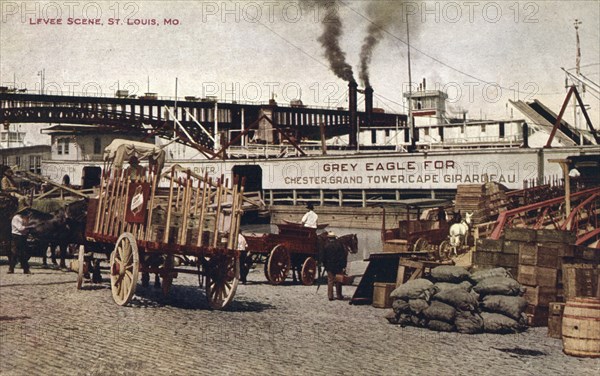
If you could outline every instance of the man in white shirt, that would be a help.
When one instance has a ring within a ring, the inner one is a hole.
[[[305,228],[306,227],[313,228],[317,228],[318,215],[314,212],[314,206],[310,203],[308,203],[306,207],[308,211],[303,217],[301,221]]]
[[[240,256],[239,260],[240,264],[240,281],[244,284],[246,284],[249,271],[252,264],[252,260],[247,251],[248,244],[246,239],[241,232],[238,235],[237,248],[240,252]]]
[[[29,257],[27,253],[27,237],[30,227],[28,226],[29,216],[28,208],[20,210],[13,217],[11,222],[12,242],[11,256],[9,262],[9,269],[8,273],[10,274],[14,273],[14,269],[18,260],[21,265],[25,274],[31,274],[28,262]]]

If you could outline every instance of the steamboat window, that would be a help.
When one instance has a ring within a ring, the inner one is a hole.
[[[40,174],[41,172],[41,156],[30,155],[29,158],[29,170],[31,173]]]
[[[57,154],[60,155],[64,155],[62,154],[68,155],[69,153],[69,140],[67,139],[59,139],[57,142]]]

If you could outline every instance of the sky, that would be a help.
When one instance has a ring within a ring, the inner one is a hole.
[[[360,55],[368,28],[378,31],[369,66],[370,81],[375,91],[375,106],[390,112],[406,113],[402,93],[408,86],[407,13],[410,44],[412,84],[427,80],[427,89],[443,89],[449,96],[448,110],[451,116],[465,110],[470,118],[500,119],[512,116],[508,99],[540,100],[558,113],[565,96],[565,75],[561,68],[574,69],[576,58],[575,19],[580,20],[581,72],[592,81],[600,83],[600,1],[581,1],[339,1],[336,6],[321,7],[290,1],[14,1],[1,0],[0,41],[0,85],[39,90],[41,85],[40,71],[45,71],[45,92],[79,93],[113,95],[117,89],[128,89],[130,94],[157,93],[161,97],[213,95],[229,101],[264,102],[272,97],[283,103],[300,98],[305,104],[336,107],[347,106],[347,83],[332,72],[320,41],[324,23],[336,17],[341,21],[339,45],[359,84]],[[600,127],[600,101],[588,91],[584,101],[589,105],[594,125]],[[85,19],[100,24],[80,25]],[[513,117],[523,118],[515,109]]]

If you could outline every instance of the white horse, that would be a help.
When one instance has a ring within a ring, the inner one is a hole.
[[[456,253],[456,249],[462,245],[466,238],[466,236],[469,232],[470,227],[471,223],[471,218],[474,213],[465,213],[465,217],[460,223],[456,223],[452,225],[449,229],[449,234],[450,244],[453,248],[455,255]]]

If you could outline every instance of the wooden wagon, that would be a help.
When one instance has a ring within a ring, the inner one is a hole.
[[[236,249],[240,223],[243,189],[236,178],[230,186],[227,180],[219,179],[213,180],[206,176],[200,176],[178,165],[173,165],[163,173],[164,151],[154,145],[116,139],[105,149],[105,162],[98,197],[90,200],[86,231],[87,242],[114,245],[114,249],[110,255],[110,280],[113,299],[118,305],[125,305],[131,300],[135,291],[139,273],[155,273],[161,277],[163,293],[167,294],[173,280],[180,273],[198,274],[201,286],[205,287],[209,306],[214,309],[222,309],[233,300],[239,278],[239,253]],[[78,283],[79,287],[91,255],[82,249],[79,254]],[[123,161],[133,156],[142,161],[142,165],[123,168]],[[177,265],[179,260],[185,260],[187,265]],[[161,180],[168,188],[159,187]]]
[[[267,280],[271,283],[277,285],[285,281],[292,266],[297,266],[300,271],[300,279],[304,285],[312,285],[317,276],[317,263],[319,256],[319,236],[317,230],[323,230],[327,225],[323,224],[315,228],[304,227],[302,224],[290,223],[277,224],[278,234],[269,233],[257,234],[258,233],[243,234],[248,244],[248,254],[243,262],[247,271],[254,262],[264,262],[264,273]]]
[[[399,220],[398,227],[387,229],[385,227],[385,220],[382,226],[382,232],[383,248],[384,252],[391,253],[421,252],[430,254],[432,258],[439,258],[440,247],[446,247],[445,242],[448,238],[450,223],[444,219],[440,219],[439,211],[449,206],[449,202],[445,200],[406,200],[406,215],[407,219]]]

